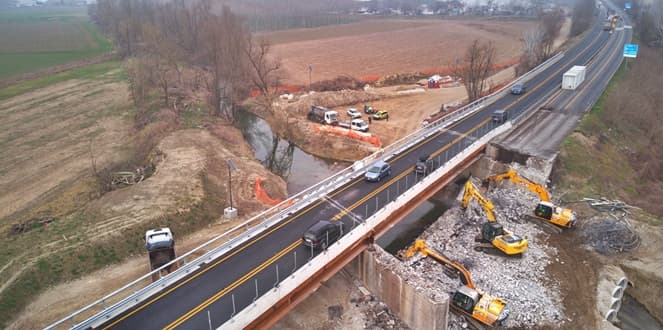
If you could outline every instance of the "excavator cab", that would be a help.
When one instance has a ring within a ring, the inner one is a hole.
[[[497,237],[504,235],[504,230],[502,225],[496,222],[487,222],[483,224],[482,229],[482,238],[487,241],[491,242]]]
[[[472,315],[475,306],[479,300],[480,297],[477,291],[471,289],[466,286],[460,286],[454,294],[452,298],[452,304],[458,308]]]
[[[540,202],[537,206],[534,211],[534,214],[538,217],[540,217],[549,220],[551,219],[554,211],[554,207],[551,203],[547,202]]]

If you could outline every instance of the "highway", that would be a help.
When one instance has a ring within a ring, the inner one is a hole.
[[[551,97],[547,98],[540,108],[534,109],[531,117],[506,135],[499,137],[492,142],[499,144],[503,148],[543,159],[552,159],[556,155],[561,143],[573,130],[585,112],[589,111],[603,92],[610,79],[622,62],[623,56],[623,45],[631,39],[632,30],[615,31],[612,35],[605,31],[609,36],[603,51],[596,55],[587,65],[587,74],[585,80],[575,91],[561,90],[554,91]]]
[[[311,252],[301,244],[301,236],[309,226],[321,219],[330,219],[343,222],[345,229],[351,229],[355,223],[371,215],[403,191],[417,179],[412,169],[418,157],[423,154],[440,155],[452,155],[462,150],[462,146],[453,147],[457,141],[468,141],[467,134],[484,125],[489,125],[492,112],[497,109],[507,109],[511,118],[534,106],[542,98],[559,88],[562,74],[573,65],[585,65],[608,41],[609,35],[600,30],[600,25],[596,25],[578,45],[569,51],[560,61],[529,81],[529,91],[521,96],[508,95],[450,127],[427,138],[389,161],[392,166],[392,175],[381,182],[369,183],[358,178],[281,222],[198,271],[147,299],[135,308],[120,315],[104,324],[101,328],[126,329],[204,329],[221,325],[233,316],[233,307],[238,312],[301,266],[311,257]]]

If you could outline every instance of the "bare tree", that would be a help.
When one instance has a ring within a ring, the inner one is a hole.
[[[164,106],[168,106],[169,102],[169,82],[171,78],[171,72],[175,71],[179,72],[178,67],[178,61],[181,56],[181,50],[178,45],[168,38],[154,25],[150,23],[145,23],[142,27],[144,44],[144,52],[150,65],[152,72],[152,77],[156,78],[155,84],[160,87],[164,101]]]
[[[253,86],[259,90],[264,95],[268,95],[270,88],[279,84],[282,75],[281,68],[281,62],[279,58],[269,58],[270,44],[266,39],[261,39],[257,41],[253,40],[252,36],[248,33],[248,39],[246,42],[245,54],[249,62],[251,72],[250,74]]]
[[[492,42],[488,42],[482,43],[475,39],[472,44],[469,46],[461,63],[454,65],[451,69],[453,74],[463,80],[468,96],[469,102],[479,99],[488,85],[487,80],[490,74],[496,55],[496,49]]]

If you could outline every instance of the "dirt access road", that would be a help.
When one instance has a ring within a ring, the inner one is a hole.
[[[504,62],[518,57],[522,47],[522,38],[525,32],[535,26],[537,22],[523,20],[475,19],[432,20],[421,19],[367,19],[355,23],[307,29],[297,29],[266,33],[259,35],[272,41],[274,54],[281,59],[287,74],[285,84],[305,85],[309,83],[308,64],[312,66],[312,81],[331,79],[341,75],[349,75],[359,78],[376,77],[394,73],[425,71],[435,68],[442,68],[455,63],[456,59],[463,56],[465,50],[474,39],[485,41],[491,40],[497,49],[497,63]]]

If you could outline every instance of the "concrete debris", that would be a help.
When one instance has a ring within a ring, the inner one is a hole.
[[[629,213],[629,209],[636,208],[618,200],[611,200],[604,198],[597,199],[591,198],[583,198],[582,201],[587,202],[590,207],[597,211],[602,212],[617,212],[617,211],[625,213]]]
[[[625,216],[621,218],[614,219],[601,216],[596,216],[587,220],[582,224],[581,233],[583,240],[597,252],[602,254],[607,255],[631,251],[639,247],[640,243],[640,237],[635,230],[633,230]]]
[[[354,284],[357,290],[353,292],[350,301],[354,306],[354,307],[359,309],[363,317],[363,328],[366,329],[376,330],[381,329],[394,329],[405,330],[410,329],[407,324],[400,320],[397,315],[390,310],[386,304],[373,295],[357,280],[355,280]],[[392,256],[388,255],[393,259],[399,261]],[[331,311],[330,313],[330,320],[331,318]]]
[[[480,231],[480,227],[487,219],[481,206],[473,200],[465,211],[458,205],[451,208],[424,232],[420,237],[425,240],[428,246],[441,251],[449,258],[462,264],[469,270],[475,283],[479,289],[506,300],[510,311],[510,316],[504,323],[504,327],[528,328],[548,325],[559,326],[565,319],[558,280],[546,275],[546,266],[556,261],[557,249],[546,244],[549,235],[536,225],[521,220],[522,215],[531,213],[538,202],[538,197],[530,192],[517,186],[510,186],[505,188],[501,185],[483,194],[495,204],[494,210],[498,221],[515,234],[528,239],[528,248],[522,257],[507,257],[498,251],[494,254],[474,251],[475,237]],[[432,259],[417,256],[403,262],[393,262],[393,268],[401,272],[412,285],[435,301],[445,301],[461,284],[459,279],[450,277],[449,271]],[[464,329],[463,324],[467,323],[462,317],[449,313],[449,329]],[[380,258],[387,262],[389,258],[385,256]]]

